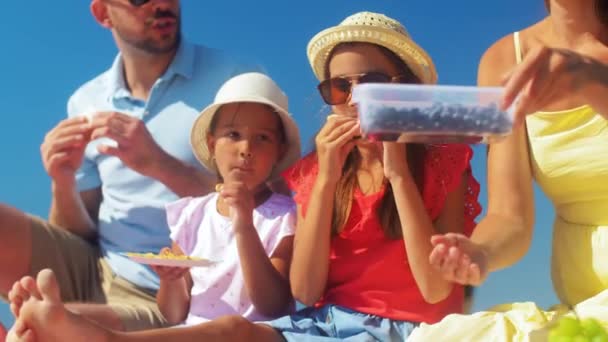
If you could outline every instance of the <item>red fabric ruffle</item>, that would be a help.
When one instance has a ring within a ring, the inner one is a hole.
[[[478,200],[480,185],[473,176],[470,163],[473,156],[473,151],[470,146],[461,144],[449,144],[445,145],[428,145],[425,158],[425,165],[423,191],[423,201],[430,217],[434,220],[439,216],[449,193],[457,189],[463,179],[467,182],[466,186],[464,211],[465,219],[464,233],[469,237],[476,224],[475,219],[481,212],[481,206]],[[283,172],[283,177],[290,188],[295,192],[294,199],[302,208],[305,212],[318,172],[317,154],[313,152],[307,155],[296,163],[290,168]]]

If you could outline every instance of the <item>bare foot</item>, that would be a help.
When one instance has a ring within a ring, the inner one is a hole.
[[[6,342],[36,342],[36,340],[33,331],[26,328],[23,322],[18,319],[13,326],[8,332],[6,338]]]
[[[110,341],[110,334],[98,326],[83,318],[68,311],[61,301],[59,288],[54,274],[51,270],[45,269],[38,274],[35,288],[28,289],[26,285],[22,287],[28,294],[21,294],[22,298],[28,297],[22,304],[19,310],[19,316],[14,326],[9,333],[8,342],[25,342],[34,341],[38,342],[65,341],[72,341],[103,342]]]
[[[19,317],[20,310],[24,302],[26,302],[31,296],[35,296],[36,298],[41,299],[38,290],[35,280],[31,276],[26,276],[19,280],[14,283],[11,289],[8,294],[8,298],[10,303],[10,309],[15,318]]]

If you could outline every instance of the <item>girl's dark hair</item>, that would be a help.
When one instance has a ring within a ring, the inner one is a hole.
[[[338,234],[343,228],[349,216],[352,203],[354,190],[357,185],[357,178],[356,171],[361,158],[359,151],[355,147],[347,157],[343,167],[342,176],[338,183],[334,199],[334,205],[331,228],[333,234]],[[384,233],[388,238],[395,239],[402,238],[402,230],[391,185],[387,183],[387,189],[377,209],[377,214],[380,219],[381,225]],[[407,156],[409,169],[415,181],[420,193],[422,193],[424,159],[425,153],[425,146],[421,144],[407,144]],[[375,44],[354,42],[356,43],[342,43],[336,46],[329,55],[325,69],[325,79],[329,78],[329,62],[337,48],[362,44],[367,44],[379,49],[404,75],[408,75],[407,79],[415,79],[417,84],[422,82],[415,75],[405,62],[400,59],[397,55],[388,49]]]
[[[605,25],[608,25],[608,0],[595,0],[594,3],[594,7],[597,18]],[[550,0],[544,0],[545,6],[550,13],[551,11],[550,4]]]

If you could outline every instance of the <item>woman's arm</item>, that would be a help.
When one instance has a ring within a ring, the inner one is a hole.
[[[477,225],[470,239],[462,235],[450,234],[433,237],[434,250],[429,257],[434,266],[441,271],[446,279],[463,284],[479,285],[484,281],[489,272],[510,266],[522,258],[528,250],[531,243],[534,220],[534,204],[531,169],[528,151],[526,130],[524,125],[514,126],[512,134],[499,142],[490,145],[487,159],[488,173],[488,207],[486,216]],[[504,75],[516,64],[512,36],[507,36],[489,48],[480,61],[478,80],[479,86],[496,86],[500,84]],[[445,252],[455,247],[459,253],[449,254]],[[472,262],[467,266],[466,260]]]
[[[512,134],[500,142],[490,145],[487,158],[488,186],[488,212],[475,229],[471,239],[476,244],[480,246],[487,258],[487,271],[492,271],[510,266],[520,260],[526,253],[531,243],[534,220],[534,204],[532,178],[525,125],[514,126]],[[502,81],[504,74],[516,64],[512,44],[512,36],[506,40],[500,41],[486,52],[480,62],[478,77],[478,85],[483,86],[498,86]]]

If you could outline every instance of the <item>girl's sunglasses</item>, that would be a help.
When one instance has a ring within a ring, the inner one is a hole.
[[[339,105],[347,103],[351,95],[353,84],[356,80],[356,84],[371,83],[418,83],[418,80],[412,76],[404,75],[390,76],[380,72],[369,72],[360,74],[336,77],[324,80],[317,87],[321,96],[326,103],[330,105]]]
[[[149,2],[151,0],[129,0],[129,2],[132,6],[137,7],[139,7]]]

